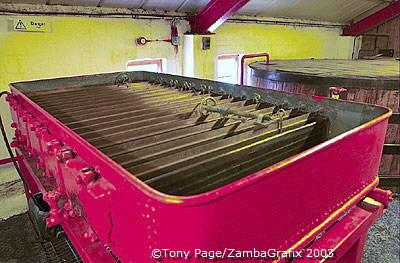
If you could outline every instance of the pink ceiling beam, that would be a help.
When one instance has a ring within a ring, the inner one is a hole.
[[[243,6],[251,0],[211,0],[198,14],[194,16],[189,18],[191,25],[191,29],[192,33],[206,33],[213,32],[232,15]]]
[[[397,1],[384,8],[365,18],[355,23],[344,28],[342,35],[347,36],[356,36],[360,35],[370,29],[390,19],[400,14],[400,1]]]

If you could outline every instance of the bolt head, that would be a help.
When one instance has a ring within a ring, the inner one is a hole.
[[[42,170],[46,167],[45,166],[44,162],[38,162],[37,164],[37,168],[38,170]]]
[[[5,98],[7,102],[12,102],[10,101],[14,100],[13,96],[10,92],[6,97],[7,98]]]
[[[40,125],[40,124],[41,123],[35,122],[30,125],[30,129],[31,131],[35,131]]]
[[[58,190],[54,190],[46,192],[43,196],[43,200],[47,202],[48,201],[56,200],[57,199],[61,197],[61,192]]]
[[[86,185],[90,183],[95,177],[97,173],[90,168],[85,168],[80,171],[82,172],[78,174],[76,178],[76,183],[82,185]]]
[[[56,157],[58,161],[63,162],[73,159],[75,156],[74,152],[70,149],[64,149],[66,148],[62,149],[57,153]]]
[[[29,154],[29,157],[36,157],[38,154],[36,150],[35,149],[31,149],[28,154]]]

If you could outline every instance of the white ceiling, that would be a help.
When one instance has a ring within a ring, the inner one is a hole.
[[[242,15],[302,19],[342,23],[348,23],[354,20],[370,13],[384,7],[392,1],[389,0],[251,0],[236,13]],[[127,8],[153,10],[162,10],[192,13],[198,12],[210,0],[0,0],[0,2],[7,3],[19,3],[57,5],[90,6]]]

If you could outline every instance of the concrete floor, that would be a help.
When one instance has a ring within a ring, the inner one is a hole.
[[[47,262],[45,254],[43,250],[39,239],[26,212],[20,215],[14,216],[6,220],[0,221],[0,263],[29,263],[33,262],[38,263],[43,263]]]
[[[380,262],[385,263],[400,263],[400,195],[397,195],[384,215],[370,228],[364,252],[364,258],[363,263],[376,263]]]
[[[36,262],[41,263],[47,262],[45,254],[37,237],[33,227],[26,213],[9,218],[0,222],[0,263],[15,263]],[[364,255],[363,263],[375,263],[379,262],[386,263],[400,263],[400,245],[400,220],[400,198],[397,196],[386,213],[376,222],[369,232]]]
[[[0,220],[4,220],[14,215],[23,213],[27,211],[27,204],[21,180],[14,167],[13,164],[5,164],[0,166]]]

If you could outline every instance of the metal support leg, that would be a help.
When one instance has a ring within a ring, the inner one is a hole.
[[[369,196],[365,198],[342,219],[332,227],[319,239],[306,249],[319,252],[323,250],[329,251],[329,257],[304,257],[297,262],[331,262],[329,261],[340,263],[361,263],[363,254],[364,247],[369,227],[382,215],[389,201],[385,204],[386,200],[391,200],[391,193],[380,189],[376,189],[371,192]]]

